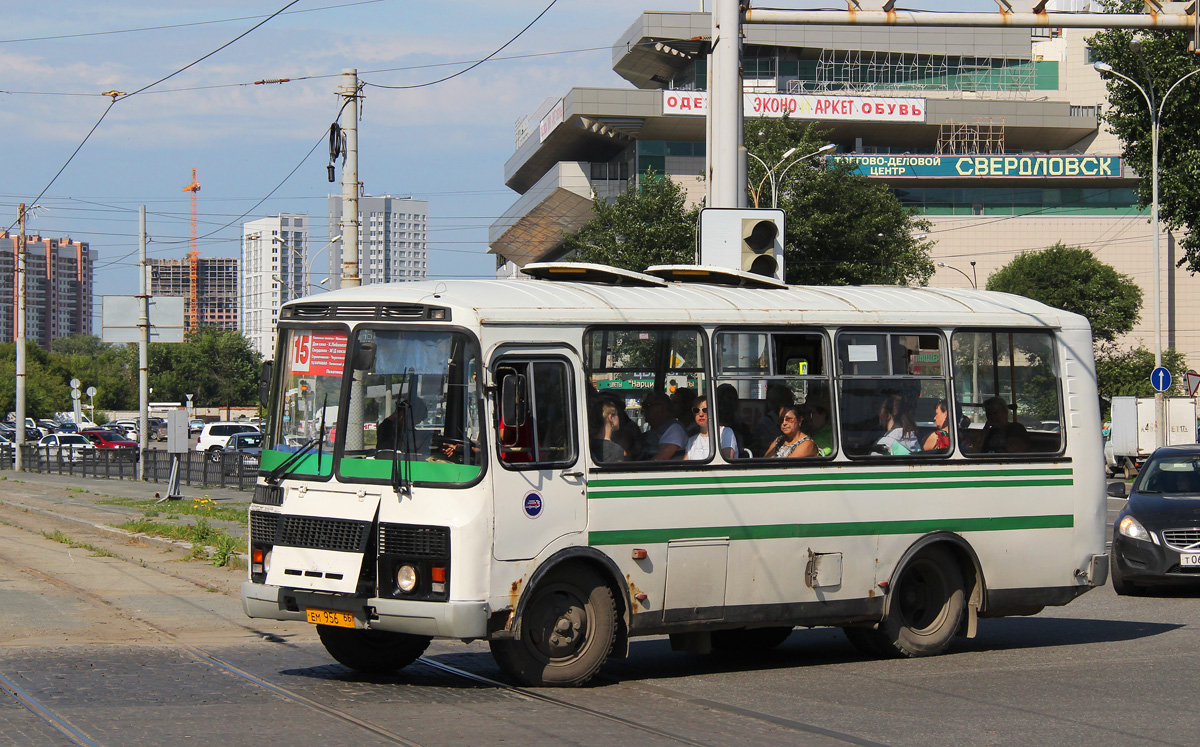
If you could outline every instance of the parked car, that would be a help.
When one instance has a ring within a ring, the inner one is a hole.
[[[163,441],[167,439],[167,429],[168,427],[166,418],[156,417],[148,417],[148,423],[149,427],[148,440]]]
[[[1174,584],[1200,584],[1200,445],[1162,447],[1155,450],[1147,460],[1131,487],[1127,499],[1114,524],[1110,568],[1114,591],[1123,595],[1141,595],[1151,586]],[[1109,484],[1108,496],[1125,498],[1125,483]]]
[[[195,448],[196,452],[210,452],[222,450],[231,436],[238,433],[250,432],[259,433],[258,429],[244,424],[230,421],[219,421],[221,422],[206,423],[201,431]],[[219,455],[214,460],[219,459]]]
[[[25,444],[35,444],[45,435],[39,430],[35,428],[26,427],[25,432]],[[0,425],[0,431],[11,440],[15,442],[16,438],[16,429],[14,423],[4,423]]]
[[[38,454],[54,458],[72,461],[82,461],[86,453],[94,451],[95,447],[87,438],[79,434],[56,434],[45,435],[37,442]]]
[[[191,419],[189,422],[189,436],[200,434],[206,422],[201,419]]]
[[[80,428],[77,424],[71,421],[57,421],[55,425],[56,425],[54,432],[61,433],[79,433]]]
[[[103,452],[110,453],[116,458],[132,462],[138,460],[139,446],[136,442],[114,431],[103,429],[89,428],[81,430],[81,435],[88,439],[97,449]]]
[[[139,441],[139,434],[140,420],[123,419],[115,421],[124,431],[126,437],[135,442]]]
[[[225,474],[237,474],[239,465],[249,471],[256,471],[259,466],[264,436],[260,431],[236,433],[230,436],[224,446],[219,449],[210,449],[208,453],[210,459],[224,463]]]

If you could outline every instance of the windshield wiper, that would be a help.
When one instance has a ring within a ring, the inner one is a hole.
[[[269,472],[264,479],[273,484],[286,472],[290,472],[290,468],[296,464],[301,457],[322,441],[322,437],[318,436],[308,440],[295,452]]]

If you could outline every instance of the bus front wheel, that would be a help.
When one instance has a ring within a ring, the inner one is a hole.
[[[349,668],[362,673],[381,674],[391,673],[410,664],[423,654],[431,641],[431,637],[364,629],[354,629],[324,625],[317,625],[317,631],[321,641],[327,651],[336,661]]]
[[[491,640],[490,645],[493,656],[503,672],[517,683],[527,686],[578,686],[590,679],[602,666],[610,654],[616,635],[616,609],[612,591],[600,576],[589,568],[576,565],[552,569],[533,591],[521,620],[519,637],[511,640]]]
[[[929,547],[922,550],[908,562],[890,589],[892,597],[887,615],[875,629],[846,628],[847,635],[859,651],[894,657],[919,657],[940,654],[949,646],[962,621],[965,605],[965,585],[961,569],[953,555],[944,548]]]

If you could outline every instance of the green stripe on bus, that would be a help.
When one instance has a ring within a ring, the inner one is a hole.
[[[897,479],[904,480],[920,477],[922,473],[908,470],[883,472],[877,471],[829,471],[796,475],[782,475],[778,473],[742,475],[724,475],[630,478],[597,478],[589,481],[589,487],[596,488],[719,483],[777,482],[782,480],[809,481]],[[990,470],[977,469],[963,470],[959,474],[965,477],[1072,475],[1072,467],[1059,468],[1013,468]],[[936,474],[945,474],[945,470],[939,469]]]
[[[864,482],[833,484],[799,484],[781,481],[773,485],[740,486],[736,485],[700,486],[685,488],[652,488],[637,490],[614,490],[599,492],[592,492],[589,485],[588,500],[641,497],[646,498],[682,496],[816,492],[877,490],[881,491],[910,490],[917,488],[934,490],[947,489],[1069,486],[1073,484],[1073,479],[1001,479],[997,480],[959,479],[935,481],[912,481],[911,475],[906,484]]]
[[[610,530],[589,532],[588,539],[589,545],[661,544],[672,540],[726,537],[732,541],[749,540],[913,534],[923,534],[934,531],[965,532],[1068,528],[1073,527],[1073,515],[1054,515],[862,522],[843,522],[812,524],[787,524],[752,526],[729,526],[682,528]]]

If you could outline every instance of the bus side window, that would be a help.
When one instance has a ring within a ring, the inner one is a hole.
[[[955,388],[954,399],[963,416],[961,427],[963,450],[971,456],[1009,453],[1059,453],[1063,446],[1061,390],[1053,335],[1047,332],[1022,330],[958,330],[952,338]]]
[[[844,450],[850,457],[945,457],[952,452],[952,436],[946,408],[948,385],[944,343],[940,334],[929,332],[920,333],[878,330],[860,331],[841,332],[837,340],[840,392],[839,404],[840,428]]]
[[[573,437],[575,423],[570,370],[566,362],[558,359],[537,359],[516,361],[509,359],[496,369],[496,379],[500,384],[500,400],[497,416],[497,441],[501,463],[515,469],[551,466],[568,466],[576,460],[575,441]]]

